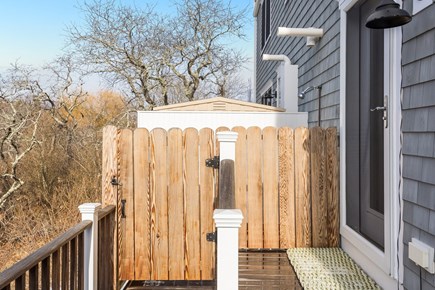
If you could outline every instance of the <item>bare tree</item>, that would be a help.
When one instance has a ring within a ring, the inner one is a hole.
[[[42,110],[37,106],[35,108],[32,97],[32,85],[31,81],[28,77],[32,70],[23,68],[26,73],[21,74],[16,65],[8,78],[1,78],[0,91],[0,183],[0,209],[3,209],[8,199],[18,191],[22,187],[25,182],[23,176],[26,174],[19,169],[28,153],[38,144],[37,135],[37,131]]]
[[[142,8],[125,6],[111,1],[94,0],[91,4],[87,3],[81,8],[86,20],[85,26],[69,26],[69,41],[78,61],[87,66],[88,72],[102,74],[113,84],[119,84],[128,87],[131,101],[134,107],[141,109],[168,104],[173,100],[194,100],[199,89],[203,96],[217,91],[213,85],[216,81],[208,81],[214,79],[219,75],[225,75],[241,66],[246,59],[241,52],[228,48],[227,42],[244,37],[243,28],[246,18],[246,10],[238,10],[221,0],[180,0],[176,1],[177,11],[176,16],[158,15],[149,5]],[[170,95],[178,91],[181,85],[183,96]]]

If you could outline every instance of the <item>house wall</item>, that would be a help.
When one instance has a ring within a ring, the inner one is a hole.
[[[271,34],[265,46],[261,50],[261,41],[257,41],[256,70],[256,101],[261,104],[261,92],[267,88],[268,83],[272,83],[274,90],[276,86],[276,72],[279,62],[262,61],[262,54],[284,54],[288,56],[292,63],[299,66],[299,92],[309,86],[322,86],[321,95],[321,127],[339,126],[339,46],[340,42],[339,31],[340,27],[338,2],[334,0],[281,1],[271,0]],[[306,47],[306,37],[276,37],[278,26],[301,28],[308,27],[324,28],[324,35],[314,47]],[[306,94],[305,99],[299,99],[299,112],[308,112],[309,127],[318,126],[318,91],[314,90]],[[261,39],[261,8],[257,18],[257,39]]]
[[[403,126],[403,184],[404,258],[404,288],[409,289],[435,289],[435,277],[424,270],[420,270],[408,257],[408,244],[412,238],[416,238],[429,245],[435,247],[435,127],[435,3],[413,16],[412,22],[403,26],[402,71],[403,102],[402,106]],[[412,11],[412,1],[404,2],[406,11]]]

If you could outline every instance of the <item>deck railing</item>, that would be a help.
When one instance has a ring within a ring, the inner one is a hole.
[[[115,206],[109,206],[97,212],[98,229],[97,233],[98,245],[93,245],[87,237],[86,232],[92,232],[94,226],[92,220],[84,220],[68,230],[44,246],[4,271],[0,273],[0,290],[21,289],[92,289],[87,279],[97,279],[98,287],[98,289],[110,289],[113,284],[113,261],[111,260],[113,249],[113,228],[115,224]],[[92,246],[98,249],[98,261],[94,264],[98,266],[98,275],[87,275],[85,272],[90,266],[85,264],[90,261],[88,254],[93,252],[91,248]],[[102,279],[98,279],[99,275]]]

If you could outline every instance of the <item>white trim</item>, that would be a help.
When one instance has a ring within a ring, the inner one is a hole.
[[[397,273],[403,273],[403,246],[401,240],[402,232],[398,233],[399,225],[403,221],[399,219],[399,201],[397,197],[402,198],[397,191],[400,178],[398,171],[400,158],[400,121],[401,117],[400,102],[401,66],[400,68],[402,31],[400,27],[386,32],[386,37],[392,48],[387,61],[393,66],[385,68],[390,71],[389,86],[389,110],[388,121],[390,128],[390,152],[387,157],[390,170],[388,185],[391,196],[387,194],[384,201],[386,206],[385,213],[385,252],[382,252],[359,234],[346,225],[346,181],[345,177],[346,167],[346,94],[346,47],[347,13],[359,0],[338,0],[340,12],[340,126],[340,199],[340,232],[342,236],[342,247],[376,282],[386,289],[397,288]],[[399,235],[399,263],[397,265],[397,239]],[[403,275],[399,275],[399,281],[403,282]]]

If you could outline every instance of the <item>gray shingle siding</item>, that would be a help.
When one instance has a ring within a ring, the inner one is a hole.
[[[262,61],[262,53],[273,54],[284,54],[288,56],[292,63],[299,66],[299,92],[309,86],[322,86],[320,105],[321,109],[320,118],[322,127],[339,126],[339,71],[340,55],[339,48],[340,40],[339,31],[340,27],[338,3],[336,0],[330,0],[286,1],[277,1],[271,0],[271,34],[262,51],[261,42],[257,41],[257,52],[256,61],[257,69],[256,82],[257,102],[261,102],[261,94],[270,80],[275,84],[276,80],[276,70],[279,63]],[[314,47],[306,47],[306,37],[277,37],[276,33],[279,26],[290,27],[316,27],[324,29],[324,35]],[[308,119],[310,127],[318,125],[319,107],[318,92],[314,90],[306,94],[305,98],[299,100],[299,111],[309,112]],[[257,18],[257,39],[261,39],[261,12]]]
[[[422,270],[420,280],[420,268],[408,259],[408,244],[412,238],[417,238],[429,245],[435,246],[435,112],[435,5],[433,4],[413,17],[413,21],[403,27],[402,63],[403,67],[402,73],[403,101],[402,106],[403,128],[403,209],[404,235],[403,239],[404,247],[404,288],[409,289],[435,289],[435,275]],[[405,1],[406,7],[411,12],[410,1]]]

